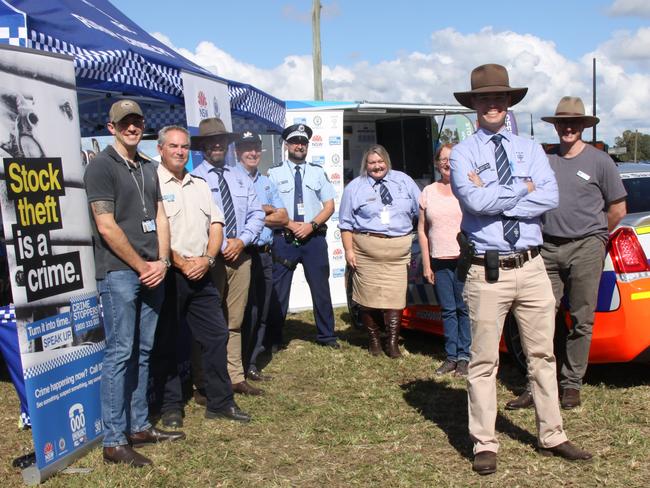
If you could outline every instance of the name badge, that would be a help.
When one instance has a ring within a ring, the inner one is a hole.
[[[156,232],[156,223],[154,219],[150,219],[148,220],[143,220],[142,223],[142,228],[144,233]]]
[[[163,200],[169,202],[174,202],[175,200],[175,195],[173,194],[165,194],[167,195],[163,195]]]
[[[390,212],[388,208],[389,207],[384,207],[380,214],[380,220],[382,224],[387,225],[390,223]]]
[[[476,168],[475,172],[477,175],[486,170],[490,168],[490,164],[488,163],[486,163]]]
[[[590,175],[587,174],[580,170],[577,172],[577,176],[578,176],[586,181],[589,181],[590,179]]]
[[[298,215],[304,216],[304,203],[298,203],[297,206]]]

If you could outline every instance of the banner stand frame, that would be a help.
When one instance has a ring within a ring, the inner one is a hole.
[[[43,469],[39,469],[36,464],[22,470],[23,481],[30,486],[34,486],[44,482],[53,475],[58,473],[68,467],[75,461],[83,457],[91,450],[100,445],[103,439],[103,435],[100,435],[80,448],[48,465]]]

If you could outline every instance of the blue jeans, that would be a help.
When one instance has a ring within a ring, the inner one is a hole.
[[[461,360],[469,360],[471,337],[471,331],[467,306],[462,297],[464,283],[457,280],[456,275],[457,259],[439,259],[431,258],[431,264],[435,279],[435,291],[438,302],[441,308],[445,341],[445,349],[448,360],[456,361]]]
[[[126,433],[136,433],[149,429],[147,394],[150,355],[153,345],[157,321],[164,295],[164,285],[151,289],[141,284],[137,274],[131,270],[110,271],[103,280],[98,280],[98,284],[106,339],[106,346],[102,372],[101,389],[101,401],[104,430],[103,446],[110,447],[127,444]]]

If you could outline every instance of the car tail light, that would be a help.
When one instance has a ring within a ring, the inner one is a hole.
[[[642,247],[633,229],[625,227],[621,227],[610,236],[610,253],[616,274],[626,273],[633,273],[650,271],[647,259]]]

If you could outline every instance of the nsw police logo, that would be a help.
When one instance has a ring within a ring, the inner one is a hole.
[[[321,116],[317,115],[313,117],[313,125],[316,127],[320,127],[322,124],[322,120]]]
[[[335,153],[336,154],[333,154],[331,158],[332,166],[336,167],[340,167],[341,165],[341,158],[339,154]]]
[[[315,134],[311,139],[309,144],[313,147],[322,147],[323,145],[323,140],[321,135],[319,134]]]
[[[208,104],[206,96],[204,92],[200,90],[197,95],[198,110],[201,120],[209,117],[208,109],[207,108]]]

